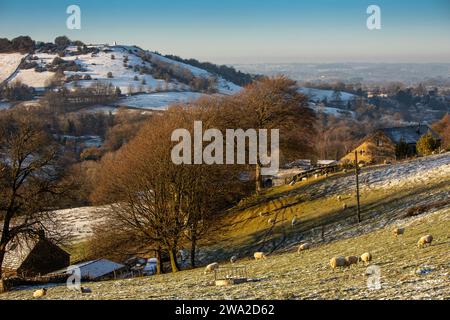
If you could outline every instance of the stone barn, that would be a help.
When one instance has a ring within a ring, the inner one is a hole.
[[[45,237],[39,236],[28,237],[20,236],[13,241],[9,245],[4,259],[3,268],[6,276],[15,276],[32,277],[47,274],[70,265],[70,254]]]
[[[341,163],[349,162],[353,163],[355,158],[354,153],[358,151],[358,159],[359,163],[374,164],[393,161],[397,159],[396,152],[397,148],[401,143],[405,143],[407,147],[407,156],[415,156],[417,153],[416,146],[419,139],[423,136],[430,132],[439,142],[441,138],[427,125],[415,125],[413,126],[397,127],[380,129],[376,131],[363,140],[363,142],[354,150],[341,159]]]

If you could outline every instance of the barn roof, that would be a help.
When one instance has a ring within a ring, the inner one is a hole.
[[[8,245],[4,260],[3,266],[8,269],[15,270],[19,269],[22,264],[33,250],[39,242],[40,239],[37,237],[32,237],[18,236]]]
[[[7,269],[15,270],[19,269],[32,252],[40,242],[45,241],[55,247],[57,246],[50,241],[50,240],[41,236],[18,235],[13,241],[9,243],[5,254],[3,266]],[[58,247],[61,251],[62,249]]]
[[[79,268],[81,273],[81,278],[97,279],[107,275],[115,271],[121,270],[126,267],[121,264],[105,259],[99,259],[97,260],[93,260],[73,265],[58,271],[52,273],[57,274],[72,274],[74,269]]]
[[[390,139],[395,143],[399,143],[403,140],[408,144],[415,144],[421,137],[429,132],[437,139],[441,138],[427,125],[412,125],[414,126],[409,126],[389,128],[385,128],[380,130]]]

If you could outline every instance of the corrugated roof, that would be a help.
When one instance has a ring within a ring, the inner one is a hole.
[[[84,278],[95,279],[100,278],[113,272],[125,268],[125,266],[121,264],[105,259],[99,259],[97,260],[93,260],[73,265],[58,271],[52,273],[57,274],[72,274],[74,268],[79,268],[81,273],[81,277]]]
[[[421,137],[429,132],[431,132],[433,136],[437,139],[440,137],[427,125],[415,125],[413,126],[398,127],[381,129],[384,134],[395,143],[399,143],[403,140],[408,144],[415,144]]]

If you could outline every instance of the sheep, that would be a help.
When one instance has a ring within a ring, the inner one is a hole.
[[[304,243],[300,245],[297,252],[298,253],[302,252],[300,251],[305,251],[310,249],[311,247],[312,246],[308,243]]]
[[[353,256],[349,256],[347,257],[346,258],[346,262],[347,266],[350,266],[354,264],[357,264],[359,259],[357,258],[359,257]]]
[[[232,256],[230,259],[231,264],[232,264],[236,263],[237,259],[237,257],[236,256]]]
[[[366,264],[372,261],[372,256],[370,252],[367,252],[365,253],[360,256],[359,261],[361,261],[365,263]]]
[[[337,198],[338,201],[341,201],[342,200],[342,196],[338,195]]]
[[[255,252],[254,255],[255,260],[261,260],[265,259],[263,260],[267,259],[266,255],[262,252]]]
[[[39,298],[44,297],[47,293],[47,288],[43,288],[43,289],[36,290],[33,294],[34,299],[35,298]]]
[[[342,207],[343,210],[346,210],[348,208],[347,204],[344,203]]]
[[[330,260],[330,266],[334,269],[336,269],[338,267],[343,267],[347,266],[347,262],[345,258],[341,256],[337,257],[335,257]]]
[[[212,263],[206,266],[204,273],[206,275],[208,273],[210,273],[218,269],[219,267],[219,263],[215,262],[216,263]]]
[[[291,223],[293,227],[298,223],[298,221],[297,217],[295,217],[293,218]]]
[[[393,229],[393,234],[396,236],[403,235],[405,231],[405,229],[403,228],[397,228]]]
[[[422,248],[426,245],[431,245],[433,239],[432,235],[426,235],[422,237],[421,237],[418,242],[417,244],[418,248]]]
[[[268,220],[268,224],[273,225],[276,223],[276,219],[274,218],[272,218]]]

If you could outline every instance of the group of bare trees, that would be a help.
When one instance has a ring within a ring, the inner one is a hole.
[[[204,98],[188,105],[181,105],[170,108],[165,114],[152,117],[143,127],[137,136],[118,151],[104,156],[93,197],[94,201],[100,204],[110,204],[111,211],[104,228],[99,230],[99,237],[111,239],[110,232],[118,234],[120,239],[140,239],[140,243],[146,243],[160,258],[163,253],[170,257],[172,271],[179,271],[176,254],[181,247],[190,246],[191,266],[195,266],[196,247],[211,231],[221,227],[218,214],[241,198],[251,192],[251,183],[245,183],[239,180],[239,174],[245,171],[255,170],[256,192],[261,191],[261,165],[208,165],[204,164],[192,165],[187,164],[177,165],[172,162],[171,153],[175,143],[170,140],[174,129],[184,128],[193,134],[195,121],[202,121],[204,130],[211,128],[217,129],[224,133],[226,129],[280,129],[282,156],[287,159],[309,154],[313,152],[312,138],[314,134],[314,114],[306,106],[306,98],[298,93],[294,82],[283,77],[265,79],[248,87],[240,94],[229,97]],[[110,250],[120,250],[116,241]],[[103,241],[96,239],[92,242],[94,247]],[[102,245],[102,250],[109,250]]]
[[[85,88],[81,87],[76,87],[71,90],[63,87],[55,91],[47,92],[44,97],[44,101],[49,110],[55,113],[60,113],[71,112],[92,105],[109,103],[114,101],[120,96],[120,90],[109,83],[94,82],[91,86]]]
[[[212,119],[208,113],[199,114],[197,110],[175,107],[162,116],[153,117],[149,120],[134,139],[115,153],[107,155],[102,159],[102,169],[99,174],[97,186],[93,196],[94,201],[98,203],[107,203],[111,205],[111,213],[106,223],[107,229],[124,237],[131,234],[156,252],[158,258],[164,253],[170,257],[171,267],[174,272],[179,270],[175,256],[183,242],[191,242],[191,263],[195,267],[195,250],[197,243],[214,223],[214,215],[234,199],[232,195],[240,192],[237,183],[237,173],[220,166],[205,166],[175,165],[171,160],[171,151],[173,144],[170,139],[173,130],[180,128],[192,128],[194,119],[202,118],[207,123]],[[157,270],[161,270],[160,264]]]

